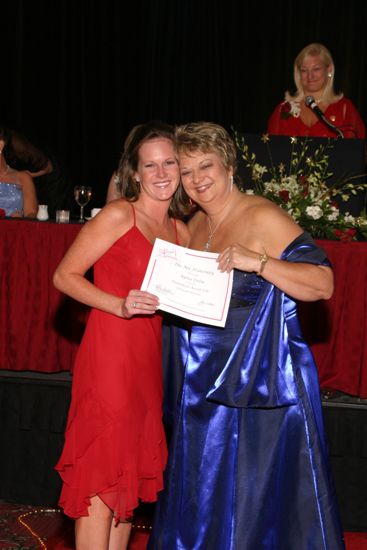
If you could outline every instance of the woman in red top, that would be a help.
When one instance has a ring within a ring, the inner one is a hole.
[[[365,126],[361,117],[352,102],[341,94],[336,94],[333,86],[335,69],[332,57],[328,49],[321,44],[312,43],[301,50],[294,62],[294,79],[296,87],[296,92],[293,96],[287,91],[283,102],[277,106],[268,121],[268,133],[278,135],[326,137],[338,137],[338,132],[346,138],[365,138]],[[308,96],[312,97],[316,106],[323,114],[329,124],[316,115],[314,111],[306,104],[305,100]]]

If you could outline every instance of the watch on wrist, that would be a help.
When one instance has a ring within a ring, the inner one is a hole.
[[[260,267],[258,273],[257,271],[257,275],[261,275],[265,267],[265,266],[269,259],[269,258],[265,251],[263,254],[259,254]]]

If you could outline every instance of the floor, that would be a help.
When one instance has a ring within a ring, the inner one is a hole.
[[[31,550],[41,549],[48,550],[75,550],[74,543],[74,533],[73,522],[67,518],[57,509],[44,509],[32,506],[0,503],[0,550],[8,550],[12,549]],[[129,547],[129,550],[145,550],[149,537],[151,512],[143,509],[136,518]],[[345,533],[346,550],[367,550],[367,533],[350,533]]]

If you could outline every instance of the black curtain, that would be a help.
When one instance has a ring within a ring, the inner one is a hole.
[[[292,67],[294,57],[303,46],[313,41],[320,41],[329,47],[336,63],[336,84],[357,106],[363,117],[367,121],[367,73],[366,42],[367,4],[353,0],[318,0],[302,4],[289,0],[249,2],[245,0],[136,0],[128,6],[120,0],[74,0],[44,1],[8,0],[1,5],[2,31],[0,122],[20,131],[36,143],[52,150],[66,167],[73,184],[90,184],[94,190],[93,206],[103,205],[108,180],[117,163],[123,141],[132,126],[152,118],[159,118],[174,123],[207,119],[244,132],[260,133],[265,130],[268,116],[287,90],[293,86]]]

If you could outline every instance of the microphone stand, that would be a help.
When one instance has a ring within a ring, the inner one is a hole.
[[[307,107],[309,107],[324,124],[341,138],[343,139],[344,135],[341,129],[330,122],[318,106],[313,96],[307,96],[305,99],[305,103]]]
[[[324,124],[341,138],[344,139],[344,135],[341,129],[338,127],[332,124],[320,110],[321,114],[321,115],[315,110],[310,107]]]
[[[338,134],[338,138],[339,137],[343,139],[344,139],[344,135],[342,131],[339,127],[333,126],[331,129]]]

